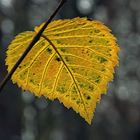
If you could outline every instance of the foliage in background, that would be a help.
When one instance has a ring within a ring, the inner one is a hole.
[[[94,117],[93,125],[89,127],[81,117],[72,110],[68,110],[57,101],[52,103],[42,97],[38,98],[28,92],[22,94],[19,88],[9,82],[2,94],[0,94],[0,138],[3,140],[46,140],[46,138],[49,140],[78,140],[76,139],[85,140],[125,140],[123,139],[132,140],[140,140],[140,110],[139,112],[140,104],[139,105],[140,97],[140,67],[139,63],[140,59],[140,20],[139,16],[140,10],[139,6],[140,4],[140,0],[69,0],[69,4],[66,4],[55,19],[62,19],[73,18],[79,16],[83,17],[84,16],[93,18],[101,21],[111,28],[118,39],[119,45],[121,49],[120,54],[120,60],[119,69],[116,70],[115,79],[109,86],[108,94],[102,97],[101,105],[97,105],[96,115]],[[1,81],[7,72],[7,67],[4,67],[5,52],[9,43],[13,38],[14,36],[23,31],[29,30],[33,30],[34,26],[38,25],[50,16],[57,4],[58,0],[0,0],[0,54],[0,67],[1,65],[0,77]]]

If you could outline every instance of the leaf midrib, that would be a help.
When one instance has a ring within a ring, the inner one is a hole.
[[[86,109],[86,104],[85,106],[84,100],[82,96],[79,88],[74,76],[71,71],[67,65],[59,52],[55,46],[49,39],[50,38],[48,38],[44,35],[42,34],[41,36],[50,43],[50,44],[55,51],[58,55],[62,61],[64,65],[70,74],[70,75],[74,82],[76,88],[83,103],[84,108],[86,115],[88,119],[89,121],[90,119],[88,113]]]

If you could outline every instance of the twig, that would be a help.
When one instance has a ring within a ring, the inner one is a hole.
[[[4,79],[0,84],[0,92],[1,92],[5,85],[8,81],[9,80],[10,80],[13,74],[21,63],[26,56],[35,44],[40,38],[43,32],[46,28],[48,25],[52,20],[59,10],[67,0],[61,0],[60,4],[58,6],[54,12],[46,22],[44,25],[39,31],[33,39],[32,41],[22,55],[13,67],[10,72],[6,75]]]

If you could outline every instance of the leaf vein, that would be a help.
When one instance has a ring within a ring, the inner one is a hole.
[[[95,86],[100,90],[96,83],[88,79],[82,75],[80,74],[75,73],[74,75],[81,78],[85,80],[91,84]]]
[[[57,74],[54,82],[54,86],[53,86],[51,94],[53,94],[54,93],[55,94],[54,92],[56,88],[56,86],[58,82],[58,80],[60,76],[61,72],[63,69],[63,65],[62,63]]]
[[[109,76],[99,70],[95,68],[91,67],[84,66],[80,65],[71,65],[71,64],[67,66],[72,67],[80,67],[88,69],[86,68],[91,69],[92,69],[97,72],[97,73],[102,75],[103,76],[107,77]]]
[[[47,61],[42,74],[41,79],[39,86],[39,93],[38,94],[40,95],[42,88],[45,76],[49,65],[53,59],[56,54],[55,52],[53,55],[52,53],[52,56],[47,60],[49,61]]]

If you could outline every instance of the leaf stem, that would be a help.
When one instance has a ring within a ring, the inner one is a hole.
[[[52,20],[59,10],[67,0],[61,0],[61,1],[56,9],[50,17],[46,22],[44,25],[35,36],[32,41],[22,55],[13,67],[9,73],[8,73],[0,84],[0,93],[8,81],[9,80],[10,80],[13,74],[21,63],[26,56],[35,44],[40,38],[43,32],[46,28],[48,25]]]

